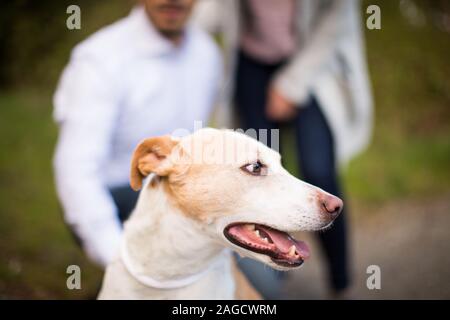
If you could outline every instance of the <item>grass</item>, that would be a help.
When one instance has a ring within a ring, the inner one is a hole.
[[[51,120],[50,94],[34,91],[19,91],[0,95],[0,133],[2,137],[1,148],[4,152],[0,153],[0,202],[2,206],[0,218],[0,246],[2,253],[0,260],[0,297],[15,296],[47,298],[55,296],[64,297],[77,297],[77,292],[69,292],[65,287],[66,267],[72,263],[82,266],[84,283],[95,283],[94,278],[98,280],[99,272],[89,265],[76,246],[64,226],[61,213],[56,199],[52,176],[51,159],[56,138],[56,128]],[[80,296],[90,294],[95,288],[88,288]]]
[[[450,44],[448,35],[428,25],[421,28],[415,28],[409,25],[401,18],[394,2],[384,2],[380,4],[382,11],[382,31],[366,31],[369,63],[376,104],[375,130],[372,143],[366,152],[355,158],[343,172],[343,178],[348,195],[358,203],[375,206],[400,198],[419,198],[450,191],[450,92],[448,76],[450,72]],[[66,228],[56,199],[52,175],[51,159],[56,140],[57,130],[51,119],[52,106],[51,102],[52,88],[29,87],[0,92],[0,204],[0,298],[14,297],[39,298],[84,298],[94,296],[99,284],[101,272],[89,263],[74,243]],[[66,267],[71,264],[81,265],[83,291],[66,290]],[[289,168],[294,171],[295,158],[292,151],[286,155]],[[291,150],[292,142],[288,136],[285,142]]]

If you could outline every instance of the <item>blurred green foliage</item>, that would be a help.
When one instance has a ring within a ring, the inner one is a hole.
[[[450,13],[450,7],[438,6],[439,2],[417,1],[407,3],[418,4],[416,18],[424,25],[416,25],[405,17],[407,8],[400,6],[398,1],[364,1],[368,4],[378,4],[382,11],[382,30],[366,31],[367,54],[375,101],[375,127],[373,142],[367,151],[352,161],[345,175],[349,193],[362,201],[375,203],[393,198],[408,196],[419,197],[442,192],[450,187],[450,30],[444,31],[437,27],[437,15],[443,12]]]
[[[52,94],[59,74],[66,63],[72,46],[102,26],[126,15],[133,2],[120,0],[36,1],[17,0],[2,3],[0,17],[0,155],[0,297],[67,298],[81,298],[94,297],[99,285],[101,272],[89,263],[74,243],[64,225],[54,191],[51,162],[57,131],[52,121]],[[400,198],[425,198],[430,195],[448,192],[450,185],[450,34],[437,27],[435,10],[442,10],[438,2],[416,1],[418,10],[425,18],[425,22],[415,24],[401,14],[398,1],[365,1],[363,8],[370,4],[378,4],[382,11],[382,30],[366,31],[367,52],[376,106],[375,130],[372,143],[368,150],[353,160],[343,174],[346,192],[355,204],[353,214],[362,214],[361,206],[374,206]],[[83,289],[79,292],[66,290],[66,266],[76,263],[82,267]],[[82,30],[68,31],[65,26],[67,4],[79,4],[82,9]],[[288,133],[284,140],[288,168],[295,173],[293,145]]]
[[[42,0],[38,1],[28,0],[17,0],[13,1],[2,1],[0,17],[0,86],[5,87],[41,86],[47,88],[55,82],[61,71],[62,66],[67,62],[69,52],[74,45],[102,26],[114,22],[118,18],[126,15],[132,6],[138,0],[98,0],[94,1],[84,0],[73,1],[69,0]],[[66,26],[66,20],[69,15],[66,12],[67,6],[77,4],[81,9],[81,16],[82,26],[80,30],[68,30]]]

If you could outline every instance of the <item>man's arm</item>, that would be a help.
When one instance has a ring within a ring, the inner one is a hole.
[[[102,266],[106,266],[115,256],[121,236],[121,227],[116,212],[116,207],[103,180],[102,169],[107,162],[111,144],[111,139],[117,115],[117,109],[116,90],[111,86],[112,80],[101,67],[101,61],[96,61],[92,58],[75,55],[64,71],[54,98],[55,109],[54,116],[60,127],[60,132],[54,159],[54,167],[57,191],[64,210],[65,220],[74,230],[83,243],[83,247],[91,259]]]

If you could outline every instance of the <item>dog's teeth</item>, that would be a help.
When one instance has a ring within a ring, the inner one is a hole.
[[[268,239],[266,238],[261,239],[265,242],[268,242]]]
[[[259,238],[260,236],[259,230],[255,230],[255,233]]]
[[[253,224],[249,224],[245,227],[250,231],[254,231],[255,229],[255,225]]]
[[[291,256],[295,256],[296,251],[296,247],[293,245],[292,245],[289,250],[288,255]]]

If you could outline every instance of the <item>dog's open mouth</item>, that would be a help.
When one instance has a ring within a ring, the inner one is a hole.
[[[227,239],[234,244],[251,251],[269,256],[274,263],[284,267],[297,267],[301,265],[305,259],[309,258],[309,247],[303,242],[295,239],[287,233],[264,225],[248,223],[233,223],[225,228],[224,234]]]

